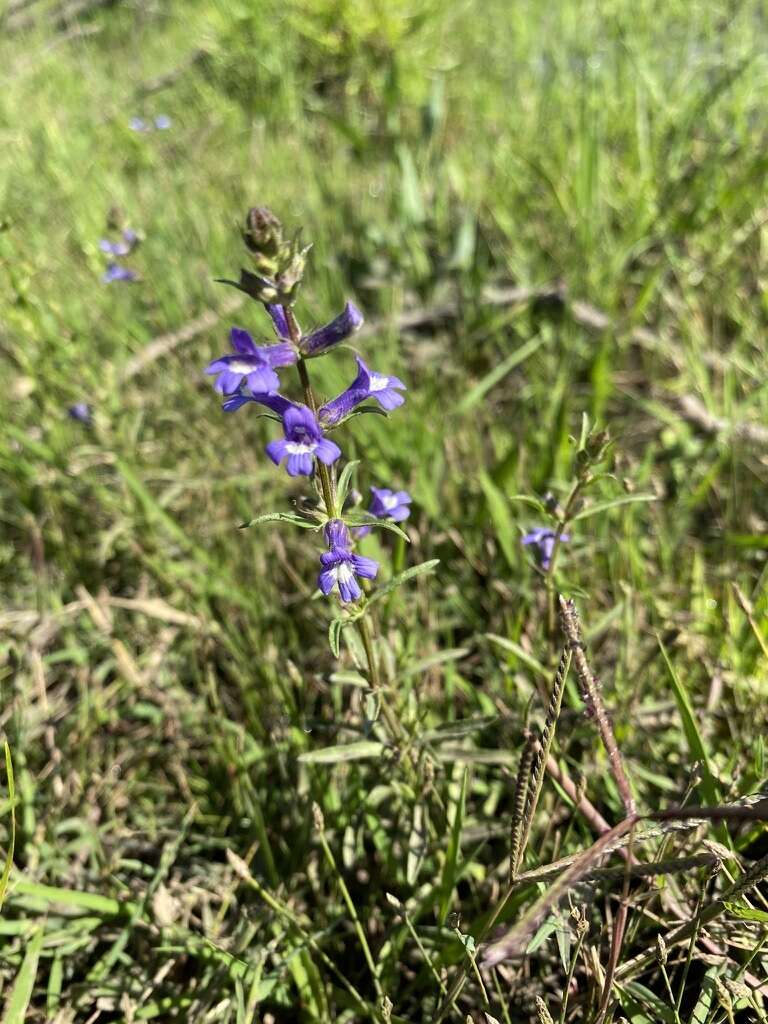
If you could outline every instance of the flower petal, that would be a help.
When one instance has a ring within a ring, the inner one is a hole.
[[[289,453],[286,466],[289,476],[297,476],[302,475],[309,476],[312,474],[314,462],[312,455],[308,453]]]
[[[363,318],[361,313],[353,303],[347,302],[342,313],[324,326],[310,333],[301,339],[299,346],[302,352],[309,357],[319,355],[348,338],[362,326]]]
[[[393,389],[388,388],[381,391],[374,393],[370,396],[379,402],[380,406],[387,411],[391,411],[405,403],[405,398]]]
[[[267,346],[263,346],[258,349],[258,353],[270,367],[274,368],[292,365],[296,363],[298,356],[296,350],[289,342],[285,342]]]
[[[223,394],[229,395],[237,392],[244,375],[239,372],[232,371],[227,368],[225,368],[218,377],[214,385],[217,391]]]
[[[287,446],[288,442],[284,439],[279,439],[268,443],[265,448],[267,455],[275,464],[279,466],[282,460],[287,454]]]
[[[232,327],[229,334],[230,342],[234,351],[243,355],[255,356],[259,354],[256,346],[251,335],[244,329],[237,327]]]
[[[280,384],[279,379],[275,371],[268,367],[264,366],[255,369],[245,376],[247,384],[252,393],[269,393],[277,390]]]
[[[341,600],[346,603],[355,601],[360,598],[362,591],[357,581],[353,575],[345,576],[339,574],[338,583]]]
[[[318,579],[318,586],[322,593],[326,596],[330,594],[336,584],[336,573],[331,569],[326,569],[319,574]]]
[[[274,328],[279,338],[284,339],[290,339],[290,334],[287,317],[284,309],[282,305],[265,303],[265,308],[272,320]]]
[[[352,561],[355,573],[362,578],[371,579],[375,578],[379,569],[379,563],[375,560],[371,558],[356,554],[352,556]]]
[[[338,445],[326,438],[324,438],[317,443],[315,454],[320,461],[326,465],[331,465],[342,455],[341,450]]]

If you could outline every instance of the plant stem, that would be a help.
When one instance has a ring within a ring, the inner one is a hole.
[[[547,622],[549,636],[554,639],[556,635],[556,616],[555,583],[554,571],[561,543],[562,536],[570,520],[577,499],[586,480],[583,474],[579,474],[570,491],[556,529],[551,556],[546,572],[547,607],[548,611]]]

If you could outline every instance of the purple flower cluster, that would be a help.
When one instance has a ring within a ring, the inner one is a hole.
[[[267,444],[267,454],[277,466],[284,462],[289,476],[312,475],[316,460],[330,466],[342,455],[339,447],[325,437],[324,431],[339,425],[359,404],[372,397],[387,412],[403,404],[405,385],[399,378],[371,371],[357,356],[358,374],[347,389],[335,398],[320,407],[316,414],[305,405],[292,402],[278,392],[280,384],[276,369],[326,352],[351,336],[363,323],[362,313],[349,301],[340,315],[327,324],[292,342],[285,310],[280,305],[264,304],[279,340],[271,345],[257,346],[249,333],[241,328],[231,328],[230,339],[233,351],[212,361],[204,372],[216,376],[215,387],[225,398],[224,411],[233,412],[250,403],[260,404],[281,416],[284,438]]]
[[[204,371],[215,378],[214,387],[224,397],[223,410],[232,413],[251,403],[262,406],[280,420],[283,436],[266,444],[266,454],[276,466],[284,465],[290,477],[319,475],[325,483],[324,497],[325,515],[324,535],[329,549],[322,554],[318,586],[326,597],[336,590],[342,603],[357,601],[363,595],[359,580],[374,579],[379,567],[376,561],[355,553],[353,536],[335,508],[333,477],[328,471],[342,455],[340,447],[326,436],[370,398],[388,413],[403,404],[406,386],[399,378],[371,370],[356,356],[358,374],[341,394],[316,409],[281,395],[277,370],[300,362],[306,402],[313,399],[307,388],[305,361],[323,355],[352,336],[363,325],[362,313],[349,301],[341,314],[324,326],[302,335],[288,306],[264,302],[277,338],[272,344],[258,345],[243,328],[235,327],[229,332],[232,351],[212,361]],[[409,516],[411,496],[406,492],[373,487],[369,515],[378,519],[400,522]],[[370,533],[370,525],[354,529],[355,538]]]
[[[121,233],[121,237],[118,241],[102,238],[99,242],[99,249],[111,258],[102,276],[102,282],[108,284],[120,281],[134,281],[138,279],[138,274],[133,270],[116,261],[131,254],[140,241],[138,235],[132,229],[124,229]]]

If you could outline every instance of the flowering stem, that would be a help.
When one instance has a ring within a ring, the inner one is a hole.
[[[335,490],[330,468],[318,460],[317,467],[327,516],[335,519],[336,513]],[[297,367],[304,394],[305,403],[311,410],[313,415],[317,415],[317,406],[305,360],[300,357],[297,363]],[[283,306],[291,340],[294,345],[298,346],[301,337],[301,333],[293,311],[290,306]]]
[[[546,572],[546,582],[548,613],[547,623],[550,637],[554,638],[556,634],[556,609],[554,572],[563,533],[568,525],[583,485],[587,482],[587,478],[580,474],[575,481],[569,494],[555,532],[551,556]]]

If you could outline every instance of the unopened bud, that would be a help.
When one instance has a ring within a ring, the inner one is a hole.
[[[245,228],[242,233],[243,238],[248,249],[252,254],[269,257],[277,255],[282,239],[282,226],[277,217],[267,207],[256,207],[250,209],[246,216]]]

